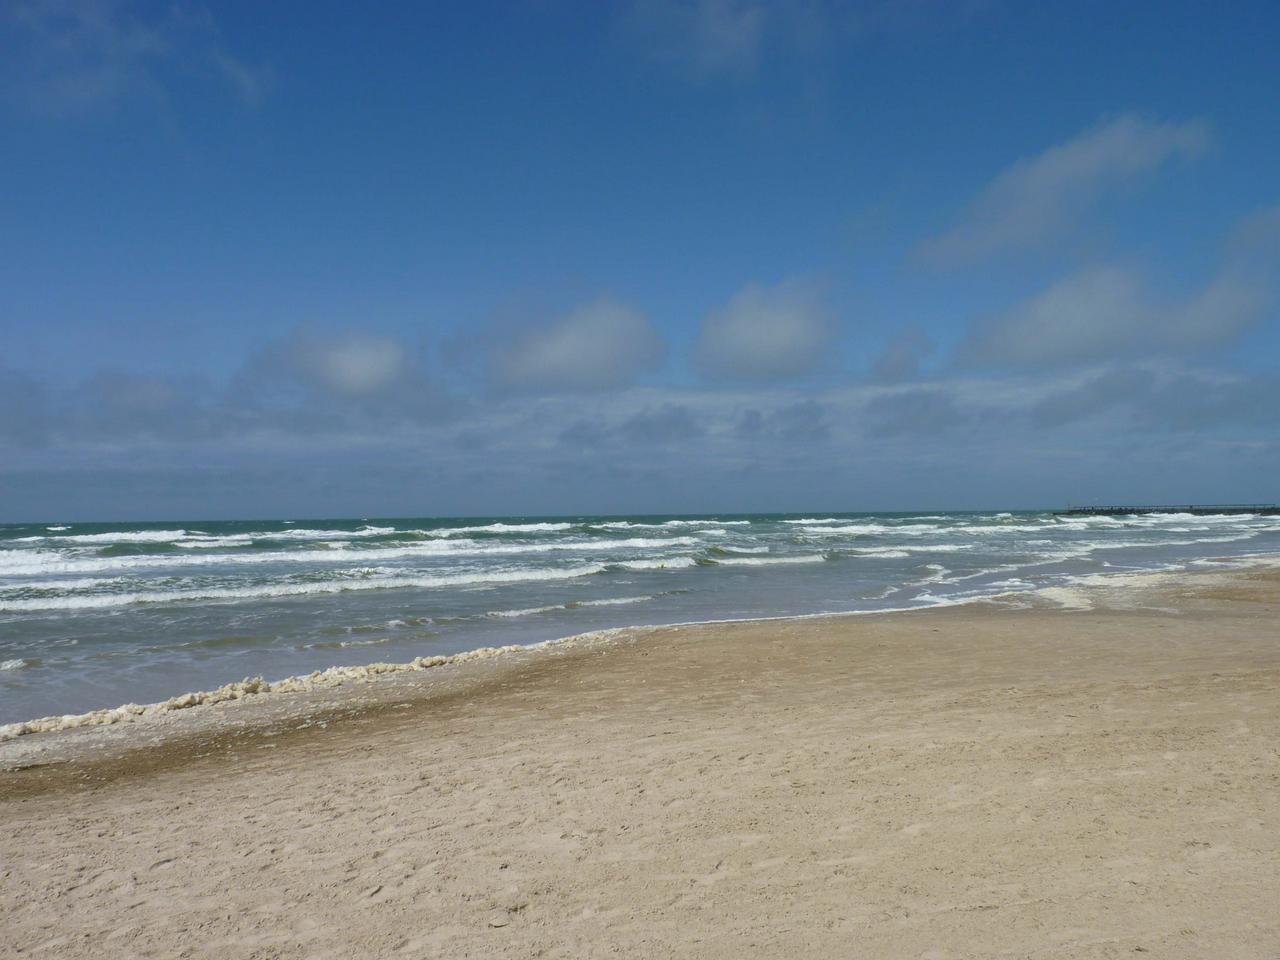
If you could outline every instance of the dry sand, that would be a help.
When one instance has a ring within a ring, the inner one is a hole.
[[[1105,594],[1109,607],[1073,612],[982,604],[923,613],[650,630],[605,646],[446,669],[435,679],[388,684],[343,701],[297,701],[285,712],[234,705],[200,708],[201,724],[35,735],[0,748],[0,955],[43,957],[869,957],[1280,957],[1280,578],[1273,572],[1201,575]]]

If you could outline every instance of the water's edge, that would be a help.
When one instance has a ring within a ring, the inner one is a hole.
[[[259,701],[267,697],[330,690],[350,684],[367,684],[392,676],[432,670],[440,667],[596,644],[654,631],[723,624],[742,624],[832,619],[925,612],[942,608],[1003,601],[1015,607],[1028,607],[1038,600],[1064,612],[1093,608],[1093,596],[1120,588],[1131,590],[1200,574],[1272,569],[1280,565],[1280,554],[1260,554],[1229,561],[1219,561],[1210,569],[1188,570],[1189,564],[1171,565],[1167,569],[1105,573],[1081,579],[1074,590],[1058,587],[996,592],[986,595],[943,599],[926,606],[812,613],[769,617],[723,618],[656,624],[642,624],[592,631],[534,643],[480,648],[446,656],[417,657],[408,662],[339,666],[273,681],[261,677],[247,678],[212,690],[187,692],[152,704],[131,703],[85,713],[50,716],[0,726],[0,744],[33,734],[59,732],[134,722],[199,707]]]

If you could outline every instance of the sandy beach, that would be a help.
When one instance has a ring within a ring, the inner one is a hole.
[[[0,955],[42,957],[931,957],[1278,957],[1280,944],[1280,573],[1258,569],[1149,579],[1088,591],[1068,610],[1046,601],[994,602],[899,614],[638,630],[603,642],[450,667],[318,695],[203,707],[157,721],[22,738],[0,746]]]

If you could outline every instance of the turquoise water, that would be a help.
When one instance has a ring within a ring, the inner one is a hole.
[[[0,525],[0,723],[166,697],[260,674],[272,679],[327,667],[452,653],[487,645],[534,642],[615,626],[931,606],[1008,591],[1070,584],[1081,576],[1114,571],[1156,569],[1221,558],[1280,553],[1280,518],[1252,516],[1056,517],[1050,513],[858,514],[339,520]]]

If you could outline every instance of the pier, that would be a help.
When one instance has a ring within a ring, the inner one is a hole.
[[[1061,511],[1055,511],[1056,516],[1113,516],[1155,514],[1227,515],[1234,514],[1251,514],[1269,516],[1280,515],[1280,504],[1245,504],[1203,505],[1142,505],[1073,506]]]

